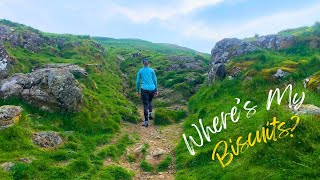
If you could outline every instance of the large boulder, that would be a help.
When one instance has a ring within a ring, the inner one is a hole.
[[[216,43],[215,47],[213,48],[211,52],[212,62],[215,63],[224,63],[229,59],[233,57],[246,54],[253,51],[257,50],[257,48],[255,46],[248,42],[235,38],[226,38]]]
[[[79,65],[69,64],[62,63],[58,63],[56,64],[49,64],[43,65],[37,68],[37,69],[46,68],[62,68],[67,70],[73,74],[74,76],[79,77],[83,77],[87,76],[87,73],[85,69],[78,66]]]
[[[16,106],[6,105],[4,106],[0,106],[0,129],[4,129],[10,127],[16,123],[20,120],[21,112],[22,112],[22,108],[20,106]]]
[[[208,75],[208,77],[209,83],[214,81],[217,77],[225,78],[226,76],[226,72],[224,63],[226,63],[230,58],[246,54],[254,51],[258,49],[256,47],[250,43],[236,38],[226,38],[216,43],[215,47],[212,49],[211,54],[211,60],[212,60],[210,69]]]
[[[6,99],[12,97],[18,97],[24,100],[28,103],[32,105],[36,106],[44,110],[53,111],[79,111],[81,107],[83,98],[82,90],[78,82],[72,73],[74,69],[78,70],[82,69],[80,67],[73,65],[74,68],[70,69],[71,66],[56,68],[45,68],[37,69],[30,73],[26,74],[16,74],[4,80],[0,81],[0,96]],[[87,74],[81,71],[80,71],[83,74]]]
[[[279,50],[288,48],[294,45],[295,41],[294,37],[292,36],[291,36],[273,35],[275,34],[271,35],[269,35],[258,37],[256,41],[253,43],[257,46],[261,48],[263,48],[275,50]]]

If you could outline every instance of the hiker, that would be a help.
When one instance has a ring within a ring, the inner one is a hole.
[[[144,108],[144,121],[143,126],[148,127],[148,121],[149,119],[153,119],[152,114],[152,100],[154,96],[158,97],[157,84],[157,79],[155,73],[153,69],[149,67],[149,58],[145,58],[142,60],[143,66],[138,72],[136,80],[136,93],[137,97],[139,97],[140,83],[140,79],[142,79],[141,93],[141,97]]]

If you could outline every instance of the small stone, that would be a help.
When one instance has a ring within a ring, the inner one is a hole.
[[[157,158],[164,154],[165,152],[166,154],[166,151],[160,148],[158,148],[154,150],[151,152],[151,154],[153,157],[157,157]]]
[[[138,146],[138,147],[134,149],[134,153],[136,154],[141,153],[142,150],[144,145],[142,145]]]
[[[62,143],[62,139],[61,138],[58,134],[57,132],[38,132],[40,133],[35,133],[33,136],[33,140],[34,144],[38,145],[45,148],[55,147],[61,144]]]
[[[19,160],[22,162],[30,164],[31,162],[32,164],[33,158],[20,158]]]
[[[13,125],[19,121],[21,116],[22,108],[20,106],[16,106],[6,105],[0,107],[0,129],[4,129]]]
[[[2,164],[1,167],[6,171],[10,171],[11,169],[15,164],[11,162],[6,162]]]
[[[279,79],[286,76],[288,73],[289,72],[286,72],[280,69],[277,70],[277,71],[273,76],[278,79]]]
[[[164,175],[160,175],[159,177],[160,179],[164,179],[165,178]]]

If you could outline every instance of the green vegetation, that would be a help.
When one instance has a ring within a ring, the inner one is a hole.
[[[162,112],[157,113],[155,120],[156,124],[166,124],[180,121],[184,118],[186,113],[179,110],[178,111],[168,109],[171,107],[180,106],[184,106],[187,104],[187,100],[196,92],[198,87],[202,84],[206,76],[209,63],[209,55],[195,51],[190,49],[168,44],[154,43],[136,39],[118,39],[95,37],[95,40],[103,45],[109,53],[113,54],[120,65],[122,72],[126,74],[127,87],[126,92],[128,92],[128,97],[137,104],[141,104],[140,100],[135,96],[136,80],[136,75],[138,71],[142,66],[141,60],[147,56],[151,61],[151,67],[155,69],[158,80],[159,97],[154,100],[154,107]],[[176,70],[168,70],[175,66],[183,66],[189,63],[197,63],[201,64],[201,69],[189,68],[179,68]],[[139,53],[138,57],[133,57],[131,55]],[[165,112],[169,114],[167,118]],[[179,59],[180,56],[181,60],[174,60]]]
[[[162,172],[168,170],[169,167],[171,162],[172,162],[172,158],[171,155],[168,155],[157,165],[156,166],[152,165],[149,163],[144,159],[141,161],[140,166],[141,169],[146,172]]]
[[[165,125],[172,124],[174,123],[179,122],[186,117],[187,117],[187,112],[184,110],[172,110],[165,108],[157,108],[157,110],[155,114],[155,118],[154,123],[157,125]]]
[[[320,50],[309,47],[308,42],[305,38],[319,35],[313,33],[309,34],[309,29],[307,33],[299,33],[297,46],[277,52],[269,50],[264,50],[234,58],[227,65],[227,72],[231,74],[236,66],[242,69],[238,76],[231,80],[227,79],[215,81],[211,86],[203,85],[197,93],[190,99],[189,104],[190,115],[184,122],[184,133],[188,136],[193,136],[196,142],[199,142],[199,137],[195,128],[190,124],[199,124],[198,120],[202,118],[204,126],[208,126],[212,127],[212,120],[216,115],[221,123],[220,112],[230,112],[230,109],[235,106],[242,111],[240,120],[235,124],[227,117],[227,128],[218,133],[211,134],[211,142],[207,142],[204,138],[204,145],[201,147],[195,147],[196,154],[191,156],[183,140],[179,144],[176,149],[177,179],[245,179],[249,178],[260,179],[267,177],[271,179],[297,179],[302,178],[311,179],[315,179],[319,177],[319,156],[320,150],[319,135],[320,131],[319,126],[319,116],[311,115],[299,115],[302,121],[295,130],[292,138],[288,136],[277,141],[268,141],[268,143],[258,143],[236,156],[234,156],[232,161],[227,167],[223,168],[217,159],[212,160],[212,153],[215,146],[219,141],[224,140],[229,143],[230,138],[234,145],[237,138],[241,135],[245,140],[250,132],[254,133],[262,127],[266,127],[267,121],[272,121],[273,117],[277,117],[278,121],[286,122],[285,127],[292,127],[294,123],[289,119],[293,114],[288,108],[288,95],[285,96],[280,106],[276,105],[275,101],[268,112],[266,106],[268,91],[279,87],[282,91],[288,83],[293,84],[293,92],[306,92],[306,98],[303,104],[313,104],[320,107],[320,94],[314,89],[313,78],[318,80],[320,61]],[[246,118],[246,112],[242,108],[246,101],[251,101],[250,106],[257,105],[257,112],[250,118]],[[273,75],[278,68],[289,73],[288,75],[280,79],[276,79]],[[312,77],[306,90],[303,86],[303,80],[308,77]],[[240,98],[241,102],[237,105],[237,102],[235,98]],[[223,149],[219,147],[218,151],[221,155]],[[231,152],[229,144],[227,152]],[[229,157],[227,156],[224,163],[228,161]],[[318,25],[311,28],[319,28]],[[311,35],[308,37],[304,36],[307,34]],[[296,30],[289,30],[288,33]],[[302,31],[301,28],[296,31]]]
[[[164,171],[168,169],[172,160],[172,159],[171,155],[167,155],[164,160],[161,161],[157,168],[158,172],[160,172]]]
[[[160,97],[155,102],[155,107],[167,107],[179,104],[182,105],[186,105],[187,99],[196,92],[196,86],[199,86],[205,79],[209,62],[209,55],[186,48],[167,44],[163,44],[153,43],[146,41],[134,39],[117,39],[97,37],[94,39],[103,45],[107,51],[112,53],[117,57],[117,59],[120,64],[120,69],[127,75],[127,91],[130,99],[136,103],[140,103],[140,100],[136,98],[135,94],[136,82],[136,76],[138,71],[142,66],[141,59],[148,57],[151,61],[151,67],[155,69],[158,80],[158,82],[160,93]],[[170,71],[167,69],[174,65],[178,66],[188,62],[193,59],[195,59],[191,62],[197,62],[202,64],[202,68],[198,70],[191,68],[184,68]],[[180,60],[182,61],[171,60],[172,57],[181,57],[179,56],[190,58],[190,60]],[[140,53],[140,56],[136,57],[131,56],[136,53]]]
[[[120,157],[120,156],[124,154],[125,151],[127,146],[132,144],[135,142],[129,138],[129,135],[124,135],[123,137],[114,144],[108,145],[100,150],[99,151],[97,155],[101,158],[104,159],[108,157],[114,158],[112,159],[115,161],[117,161]]]
[[[88,73],[88,77],[76,78],[80,83],[84,93],[84,103],[80,112],[76,113],[51,113],[40,110],[16,99],[4,100],[0,100],[0,105],[10,104],[15,105],[20,105],[24,110],[20,122],[16,125],[12,127],[1,131],[0,136],[1,143],[0,150],[0,162],[12,162],[16,164],[11,172],[5,172],[1,169],[1,178],[10,179],[67,179],[82,178],[86,179],[104,177],[111,177],[107,179],[130,179],[134,174],[120,167],[103,167],[104,157],[110,156],[116,159],[124,152],[126,146],[130,144],[128,140],[128,136],[121,138],[120,141],[113,145],[109,144],[110,140],[120,128],[120,123],[122,120],[136,123],[139,118],[136,106],[126,98],[122,84],[123,80],[123,75],[112,53],[105,55],[97,48],[96,43],[87,36],[61,35],[45,33],[40,32],[29,27],[3,20],[0,23],[14,27],[15,32],[24,33],[34,32],[46,38],[59,39],[64,42],[63,45],[44,45],[40,47],[39,51],[33,52],[17,47],[13,47],[8,43],[5,44],[6,49],[10,55],[16,62],[13,69],[10,73],[22,72],[27,73],[31,71],[33,67],[51,63],[73,63],[85,68]],[[31,139],[32,133],[40,131],[57,131],[62,136],[64,143],[56,148],[52,149],[42,149],[32,143]],[[34,159],[32,163],[29,164],[18,161],[21,157],[26,157]],[[96,156],[96,148],[103,146],[109,147],[104,150],[105,154],[101,153]]]
[[[141,169],[146,172],[151,172],[155,169],[154,168],[151,164],[149,164],[145,159],[141,161],[140,166]]]
[[[241,110],[246,100],[257,106],[257,112],[252,118],[246,118],[243,110],[239,123],[233,123],[227,118],[227,128],[211,136],[211,142],[205,142],[202,148],[195,147],[195,156],[190,155],[182,139],[175,150],[175,157],[168,155],[156,166],[149,164],[145,159],[149,145],[145,143],[141,151],[144,157],[140,164],[141,170],[150,172],[166,171],[174,161],[177,172],[176,179],[236,179],[253,178],[290,179],[315,179],[320,176],[319,161],[320,146],[319,141],[319,116],[301,115],[302,121],[294,132],[294,137],[287,137],[266,143],[258,143],[232,159],[233,160],[226,168],[222,168],[219,162],[211,160],[213,147],[221,140],[234,140],[240,136],[246,137],[249,133],[258,130],[274,117],[292,127],[294,123],[289,121],[292,114],[287,107],[287,94],[280,106],[273,104],[271,111],[266,111],[265,106],[268,90],[279,87],[283,90],[286,84],[293,84],[295,92],[306,92],[305,104],[320,106],[320,96],[317,88],[320,82],[320,52],[318,47],[320,27],[318,22],[314,26],[283,31],[278,34],[295,35],[298,41],[296,46],[276,52],[271,50],[262,50],[232,59],[227,65],[227,74],[235,73],[240,68],[238,76],[232,79],[217,80],[211,85],[203,84],[209,65],[209,55],[174,45],[154,43],[135,39],[117,39],[85,36],[63,35],[44,33],[26,26],[3,20],[0,23],[14,28],[16,32],[33,32],[47,38],[57,38],[64,41],[63,46],[45,45],[36,52],[31,52],[23,48],[11,47],[9,43],[5,44],[7,51],[16,62],[14,67],[10,73],[23,72],[30,72],[34,67],[49,63],[73,63],[85,68],[89,77],[77,77],[83,90],[85,99],[82,110],[77,113],[48,113],[16,99],[0,100],[0,105],[10,104],[22,106],[24,110],[19,123],[12,127],[0,131],[0,163],[7,162],[16,163],[9,172],[0,168],[1,179],[132,179],[134,173],[122,167],[113,165],[103,166],[104,161],[107,157],[117,161],[134,141],[128,134],[118,138],[113,136],[121,129],[121,120],[135,123],[139,120],[136,104],[142,104],[135,96],[135,75],[142,66],[141,59],[149,57],[158,77],[160,95],[155,101],[156,112],[154,122],[158,125],[165,125],[184,121],[184,132],[187,136],[191,135],[198,141],[198,136],[192,124],[198,124],[198,119],[202,119],[204,125],[212,125],[213,116],[220,116],[220,112],[228,112],[234,106]],[[58,131],[65,143],[55,148],[43,149],[31,143],[32,133],[41,131]],[[279,68],[289,74],[277,80],[273,75]],[[198,68],[180,68],[189,63],[200,64]],[[102,54],[96,43],[101,43],[106,50],[106,54]],[[32,163],[24,163],[19,160],[24,157],[33,159]],[[129,154],[126,159],[130,162],[136,162],[135,156]],[[303,79],[310,77],[306,90],[303,86]],[[241,102],[237,106],[235,98],[240,98]],[[137,57],[131,57],[136,52],[142,53]],[[111,141],[114,137],[118,141]]]

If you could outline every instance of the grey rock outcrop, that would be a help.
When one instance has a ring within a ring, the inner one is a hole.
[[[218,78],[224,78],[226,77],[226,73],[225,64],[223,63],[216,63],[211,65],[211,68],[208,74],[209,82],[211,82],[217,79]]]
[[[17,31],[12,27],[0,23],[0,79],[8,78],[8,72],[12,65],[13,66],[16,60],[11,58],[5,49],[4,42],[8,43],[11,47],[15,48],[17,47],[22,48],[34,53],[39,52],[43,47],[50,46],[58,48],[51,48],[49,51],[59,57],[63,53],[65,49],[75,48],[83,45],[81,39],[85,38],[90,39],[90,37],[80,37],[78,41],[71,41],[64,37],[52,37],[46,36],[42,33],[37,30],[27,27],[23,25],[17,25],[22,27],[24,30]],[[98,44],[93,41],[89,41],[90,45],[100,52],[102,56],[106,56],[105,48]]]
[[[71,66],[62,66],[58,68],[45,68],[37,69],[30,73],[26,74],[16,74],[4,80],[0,81],[0,97],[5,98],[9,98],[14,96],[19,97],[28,103],[44,110],[53,111],[79,111],[81,107],[83,98],[82,94],[82,90],[78,82],[74,76],[71,72],[82,72],[79,74],[87,74],[81,70],[84,70],[77,66],[73,65]]]
[[[316,115],[320,116],[320,107],[314,106],[316,105],[308,104],[304,104],[297,110],[299,111],[294,110],[293,112],[296,114],[309,114]]]
[[[166,71],[172,71],[183,70],[188,69],[199,70],[203,69],[203,62],[194,58],[193,58],[189,56],[167,56],[168,59],[172,64],[165,68]]]
[[[44,148],[48,148],[55,147],[61,144],[62,143],[62,139],[57,132],[38,132],[40,133],[35,133],[32,138],[34,143],[35,144],[39,146]]]
[[[49,64],[43,65],[35,69],[48,68],[56,68],[65,69],[72,73],[74,76],[79,77],[86,77],[88,75],[85,69],[80,67],[77,65],[71,64],[67,64],[60,63],[56,64]]]
[[[0,79],[3,79],[7,77],[9,68],[10,68],[10,66],[13,62],[10,57],[6,51],[4,46],[1,44],[1,40],[0,43]]]
[[[224,63],[229,59],[233,57],[246,54],[253,51],[257,50],[257,48],[255,46],[248,42],[235,38],[226,38],[216,43],[215,47],[212,49],[211,54],[212,58],[212,62],[217,63]]]
[[[16,106],[7,105],[3,106],[0,106],[0,129],[4,129],[10,127],[16,123],[20,120],[20,116],[22,111],[22,108],[20,106]]]
[[[257,39],[254,43],[257,47],[269,49],[275,50],[279,50],[288,48],[294,45],[295,41],[294,37],[292,36],[284,36],[272,34],[273,35],[269,35],[258,37]]]
[[[139,52],[135,52],[137,53],[132,53],[131,56],[132,58],[141,57],[142,54]]]
[[[208,78],[210,82],[214,81],[215,77],[220,76],[214,73],[218,72],[222,72],[217,70],[221,65],[221,63],[226,63],[229,59],[237,56],[244,55],[262,48],[270,49],[275,50],[279,50],[288,48],[292,46],[296,43],[294,36],[271,35],[264,36],[258,37],[255,41],[249,42],[235,38],[226,38],[216,43],[215,47],[211,50],[211,67],[209,71]]]

